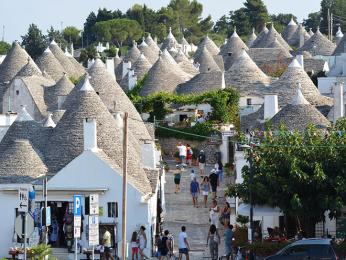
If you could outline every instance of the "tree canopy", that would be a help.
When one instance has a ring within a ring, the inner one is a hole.
[[[11,45],[6,42],[2,41],[0,41],[0,55],[6,55],[9,50],[10,50],[11,46]]]
[[[43,53],[43,52],[47,47],[47,43],[45,35],[43,35],[41,30],[34,24],[31,24],[26,35],[22,36],[22,45],[25,46],[25,49],[32,58],[35,59]]]
[[[315,223],[324,220],[325,212],[329,212],[330,217],[335,217],[339,215],[343,206],[346,202],[346,134],[337,130],[345,129],[346,123],[345,118],[329,133],[324,133],[310,125],[305,132],[288,132],[283,125],[277,133],[273,134],[269,131],[260,137],[260,146],[254,148],[252,156],[253,160],[253,183],[250,185],[250,168],[245,165],[242,171],[244,179],[243,183],[230,187],[229,193],[237,196],[249,202],[249,190],[252,190],[254,203],[260,205],[267,205],[280,208],[287,215],[298,219],[305,224],[305,230],[309,232],[308,235],[313,235]]]
[[[69,26],[65,28],[63,32],[64,39],[70,43],[72,43],[76,46],[78,43],[79,45],[80,37],[80,30],[73,26]]]

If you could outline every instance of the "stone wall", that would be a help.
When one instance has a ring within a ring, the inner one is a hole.
[[[174,159],[174,154],[178,151],[177,149],[177,145],[180,141],[181,142],[186,145],[187,143],[191,146],[194,151],[194,153],[196,153],[194,147],[197,151],[204,150],[208,164],[212,164],[215,163],[215,153],[219,151],[219,145],[216,145],[208,144],[208,141],[194,141],[182,139],[172,138],[159,138],[159,142],[161,147],[163,159]]]

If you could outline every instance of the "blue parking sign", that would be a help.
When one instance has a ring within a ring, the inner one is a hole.
[[[74,216],[81,216],[81,206],[82,196],[80,195],[74,195]]]

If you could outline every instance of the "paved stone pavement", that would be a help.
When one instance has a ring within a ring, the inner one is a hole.
[[[206,259],[210,259],[209,249],[206,245],[207,234],[209,229],[209,209],[211,201],[211,197],[208,198],[208,207],[204,208],[202,195],[198,196],[200,207],[198,208],[193,207],[192,200],[190,193],[190,169],[187,167],[182,175],[180,187],[181,189],[180,193],[176,194],[174,193],[175,189],[172,170],[175,170],[176,166],[175,161],[167,161],[170,167],[170,171],[166,173],[165,195],[166,205],[166,213],[163,225],[164,229],[168,229],[173,234],[175,243],[175,247],[174,251],[176,256],[178,255],[178,236],[181,226],[185,224],[187,231],[188,239],[191,248],[190,259],[195,260]],[[224,202],[223,194],[225,189],[225,183],[222,183],[218,190],[218,205],[223,208]],[[223,254],[223,229],[220,229],[221,242],[219,246],[219,256]],[[208,175],[213,166],[207,166],[206,169]],[[198,174],[198,167],[194,167],[196,174]]]

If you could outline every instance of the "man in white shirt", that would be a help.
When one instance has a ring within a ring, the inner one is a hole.
[[[179,152],[180,162],[183,165],[184,164],[187,153],[187,149],[185,145],[181,143],[179,143],[177,147]]]
[[[114,258],[111,253],[111,234],[105,227],[103,230],[104,232],[102,240],[103,240],[103,243],[105,255],[106,260],[110,259],[114,260]]]
[[[186,228],[185,226],[182,226],[181,229],[182,230],[179,235],[178,241],[179,251],[179,260],[182,260],[183,253],[186,257],[186,260],[189,260],[189,254],[190,246],[187,239]]]

